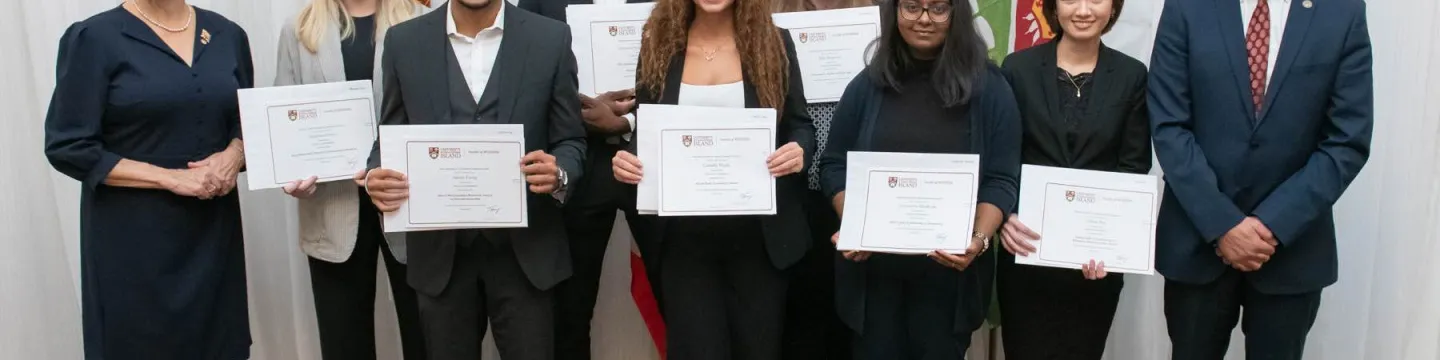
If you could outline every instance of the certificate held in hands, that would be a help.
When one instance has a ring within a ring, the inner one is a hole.
[[[1155,224],[1160,200],[1157,176],[1023,165],[1020,195],[1020,221],[1041,235],[1041,240],[1030,243],[1038,250],[1026,256],[1016,256],[1016,264],[1022,264],[1077,269],[1093,260],[1104,262],[1106,271],[1150,275],[1154,273]]]
[[[526,186],[520,164],[524,149],[522,124],[476,124],[472,125],[415,125],[381,126],[380,131],[381,167],[402,172],[409,180],[409,197],[396,211],[384,214],[385,232],[400,232],[476,228],[520,228],[528,226]]]
[[[859,152],[848,152],[844,208],[837,249],[844,251],[861,251],[904,254],[924,254],[939,250],[958,254],[966,252],[970,245],[979,180],[979,156],[971,154],[938,154]]]
[[[775,179],[769,173],[767,160],[776,147],[776,110],[770,109],[723,108],[642,104],[637,112],[638,144],[637,154],[645,168],[645,175],[637,189],[637,209],[640,213],[667,216],[776,215]]]
[[[348,82],[247,89],[238,90],[238,98],[246,156],[249,190],[256,190],[282,187],[290,182],[316,177],[318,182],[349,180],[365,167],[375,136],[375,107],[370,80]]]

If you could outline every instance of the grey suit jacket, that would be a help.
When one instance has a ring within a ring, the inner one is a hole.
[[[522,10],[506,2],[503,36],[495,63],[495,80],[487,84],[498,97],[498,123],[523,124],[526,152],[544,150],[557,158],[557,163],[568,175],[570,184],[581,183],[586,145],[577,89],[577,64],[572,52],[570,28],[563,23]],[[443,124],[474,117],[451,114],[449,79],[464,75],[452,72],[448,64],[451,51],[446,26],[448,11],[436,11],[392,28],[386,40],[387,51],[381,61],[384,92],[381,115],[381,125]],[[486,232],[485,241],[508,242],[528,280],[539,289],[548,289],[571,275],[571,260],[559,202],[548,194],[528,193],[528,228]],[[443,292],[449,280],[458,243],[476,241],[474,231],[430,231],[407,234],[409,258],[408,281],[416,290],[433,296]],[[378,141],[369,160],[371,167],[378,167],[380,159]]]
[[[348,180],[318,184],[314,196],[298,201],[300,237],[300,247],[303,252],[316,259],[338,263],[346,261],[352,253],[356,243],[360,201],[354,184]],[[334,24],[335,33],[327,35],[321,42],[317,52],[311,53],[299,40],[296,28],[296,22],[293,18],[282,27],[277,53],[277,70],[274,85],[279,86],[310,84],[346,81],[338,22]],[[406,263],[407,259],[403,233],[385,234],[388,245],[399,262]],[[381,67],[375,66],[373,78],[377,112],[383,92],[378,79],[382,79]],[[384,39],[377,39],[375,63],[378,65],[384,51]],[[431,9],[416,5],[414,14],[421,14]]]

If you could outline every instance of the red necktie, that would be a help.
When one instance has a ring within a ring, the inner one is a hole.
[[[1267,0],[1259,0],[1252,17],[1249,22],[1248,31],[1246,37],[1246,44],[1248,51],[1248,61],[1250,68],[1250,84],[1255,112],[1259,114],[1265,98],[1270,38],[1270,14]]]

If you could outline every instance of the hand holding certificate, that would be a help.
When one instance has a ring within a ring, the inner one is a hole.
[[[474,228],[514,228],[527,226],[527,186],[522,170],[521,161],[524,148],[522,125],[477,125],[418,125],[384,126],[380,128],[381,168],[371,172],[368,189],[374,199],[379,200],[384,216],[386,232],[398,232]]]
[[[1019,219],[1032,235],[1039,235],[1041,240],[1006,238],[1006,247],[1016,253],[1016,263],[1043,266],[1079,269],[1091,267],[1090,262],[1103,263],[1104,271],[1144,274],[1154,274],[1154,226],[1159,204],[1158,179],[1154,176],[1025,165],[1022,170]],[[1025,252],[1024,247],[1035,248],[1034,252]],[[1014,223],[1006,226],[1014,230]]]
[[[295,181],[315,178],[320,182],[349,180],[364,168],[375,138],[375,108],[370,80],[349,82],[247,89],[241,89],[238,94],[250,190],[256,190],[282,187]]]
[[[927,254],[938,250],[954,254],[965,254],[972,244],[972,232],[979,181],[979,157],[971,154],[932,154],[857,152],[848,152],[845,199],[840,232],[836,245],[838,250],[911,254]]]

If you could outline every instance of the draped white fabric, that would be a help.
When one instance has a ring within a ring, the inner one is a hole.
[[[1336,207],[1340,236],[1341,274],[1339,283],[1325,290],[1320,315],[1309,339],[1306,359],[1440,359],[1440,264],[1440,177],[1440,81],[1440,5],[1433,1],[1373,0],[1369,2],[1370,28],[1375,50],[1376,127],[1371,161]],[[0,290],[0,359],[81,359],[78,257],[78,184],[52,171],[42,155],[43,120],[53,84],[56,42],[67,25],[119,4],[119,0],[0,1],[0,109],[6,109],[0,138],[0,197]],[[278,192],[242,192],[255,360],[320,359],[306,258],[297,249],[295,203]],[[628,295],[628,233],[618,228],[607,259],[595,332],[596,355],[601,359],[651,359],[654,354]],[[1160,277],[1129,277],[1106,354],[1109,359],[1165,359],[1169,349],[1163,319]],[[273,78],[276,36],[281,25],[302,5],[303,0],[194,0],[190,3],[218,12],[245,27],[252,41],[258,85],[268,85]],[[1106,37],[1108,44],[1147,62],[1160,0],[1129,0],[1116,32]],[[398,340],[388,294],[377,301],[381,359],[399,359]],[[971,358],[986,358],[987,338],[979,333]],[[1237,333],[1230,359],[1241,359],[1241,339]],[[1317,7],[1339,0],[1313,0]]]

